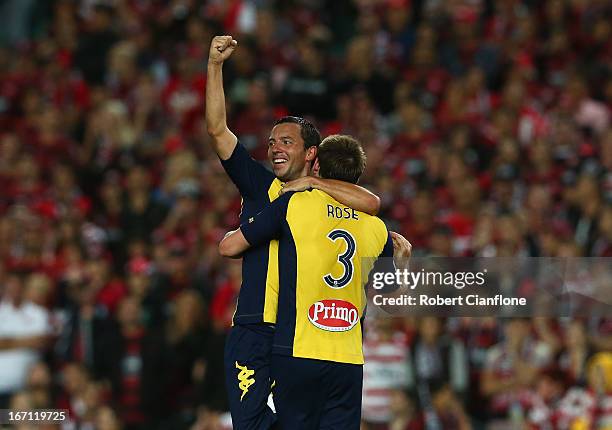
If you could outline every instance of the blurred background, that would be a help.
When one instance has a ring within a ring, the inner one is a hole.
[[[213,34],[232,34],[240,45],[224,69],[229,125],[256,159],[264,159],[271,122],[287,113],[313,119],[324,134],[350,133],[362,141],[369,159],[362,183],[382,198],[381,217],[413,243],[415,256],[612,256],[612,4],[606,0],[209,0],[0,0],[0,408],[69,408],[73,424],[48,429],[228,429],[222,366],[223,345],[240,283],[240,262],[220,259],[216,246],[225,231],[237,225],[240,199],[209,145],[204,118],[207,53]],[[369,321],[365,344],[363,428],[373,430],[502,429],[612,429],[612,315],[608,318],[573,319],[415,318]]]

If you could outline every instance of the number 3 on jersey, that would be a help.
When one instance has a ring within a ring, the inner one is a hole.
[[[352,235],[345,230],[337,229],[331,231],[327,236],[330,240],[334,242],[339,239],[341,239],[345,241],[347,245],[346,251],[342,254],[338,255],[337,261],[343,265],[344,270],[342,275],[338,278],[334,278],[330,272],[322,278],[328,286],[335,289],[341,289],[351,282],[354,272],[353,258],[356,251],[356,242]]]

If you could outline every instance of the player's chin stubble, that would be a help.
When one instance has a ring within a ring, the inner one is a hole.
[[[275,167],[274,172],[276,177],[283,182],[287,182],[296,178],[293,178],[294,175],[292,171],[292,165],[287,165],[283,166]]]

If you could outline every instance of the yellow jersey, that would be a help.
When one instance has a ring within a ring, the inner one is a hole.
[[[393,257],[393,245],[385,224],[379,218],[352,209],[339,203],[327,194],[317,189],[304,192],[286,194],[277,199],[259,214],[241,225],[241,231],[251,246],[259,246],[274,239],[278,239],[279,295],[276,330],[273,347],[273,353],[299,357],[363,365],[362,336],[362,322],[366,305],[365,283],[377,257]]]

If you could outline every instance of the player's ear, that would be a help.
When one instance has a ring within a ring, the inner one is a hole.
[[[312,162],[316,159],[317,155],[317,147],[315,146],[310,146],[306,151],[306,161]]]
[[[312,165],[312,175],[316,177],[319,177],[319,172],[320,168],[318,156],[314,161]]]

